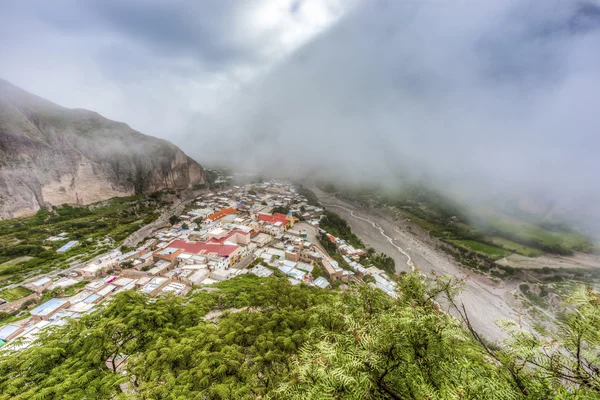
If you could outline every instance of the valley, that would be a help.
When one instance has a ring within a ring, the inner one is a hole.
[[[506,317],[512,320],[519,320],[519,314],[509,306],[510,300],[510,292],[517,288],[516,283],[504,282],[496,283],[487,277],[474,273],[461,266],[451,257],[436,249],[441,244],[434,238],[430,237],[424,232],[419,232],[419,227],[408,221],[395,218],[388,213],[375,209],[359,209],[354,205],[325,192],[317,187],[311,187],[324,206],[333,210],[347,220],[355,233],[379,252],[383,252],[394,258],[398,273],[411,271],[410,264],[430,277],[434,273],[440,275],[450,275],[464,278],[464,287],[458,298],[466,306],[475,327],[492,340],[499,340],[505,338],[505,333],[495,322]],[[373,222],[384,231],[373,226]],[[388,238],[392,238],[391,244]]]

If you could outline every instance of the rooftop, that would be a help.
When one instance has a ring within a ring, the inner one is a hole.
[[[66,300],[56,299],[52,299],[48,301],[33,309],[30,313],[32,315],[43,316],[51,314],[62,306],[67,302]]]
[[[223,257],[228,257],[235,251],[240,247],[233,245],[227,245],[211,243],[197,242],[188,242],[181,240],[174,240],[170,245],[170,247],[180,248],[187,252],[195,254],[216,254]]]

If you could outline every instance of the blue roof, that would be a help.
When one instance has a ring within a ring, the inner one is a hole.
[[[31,315],[46,315],[50,314],[60,307],[66,303],[66,300],[56,299],[52,299],[37,307],[30,312]]]
[[[69,250],[69,249],[79,243],[77,242],[79,241],[71,241],[69,242],[57,250],[57,252],[65,252]]]
[[[93,303],[102,296],[98,295],[99,294],[91,294],[91,295],[84,299],[83,302],[88,304],[92,304]]]
[[[0,340],[0,346],[4,345],[6,343],[2,340]]]
[[[10,324],[0,328],[0,341],[5,340],[10,336],[20,329],[20,327],[16,325],[12,325]]]

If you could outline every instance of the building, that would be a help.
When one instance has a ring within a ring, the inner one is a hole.
[[[99,276],[106,270],[106,268],[100,265],[93,263],[91,263],[86,266],[78,270],[81,275],[85,278],[91,278]]]
[[[62,309],[68,308],[70,304],[69,300],[56,299],[52,299],[48,301],[33,309],[30,313],[34,321],[47,320],[57,312]]]
[[[228,215],[232,215],[236,213],[236,211],[232,208],[225,208],[221,210],[210,215],[206,217],[204,221],[209,223],[213,223],[223,218]]]
[[[155,251],[153,254],[155,260],[162,260],[167,261],[173,264],[177,258],[183,251],[183,249],[175,247],[169,245],[169,246],[163,249]]]
[[[313,285],[318,287],[324,289],[330,286],[330,283],[323,277],[318,277],[318,278],[314,280]]]
[[[210,277],[216,281],[224,281],[229,279],[235,275],[230,274],[230,270],[216,270],[211,272]]]
[[[268,234],[264,233],[259,233],[259,234],[252,238],[251,240],[256,243],[259,247],[263,247],[268,244],[272,241],[272,237]]]
[[[224,258],[226,262],[218,264],[220,269],[226,269],[238,263],[239,262],[243,252],[240,246],[216,243],[194,242],[188,242],[181,240],[176,240],[170,243],[169,247],[181,249],[181,250],[192,254],[209,256]]]
[[[321,262],[325,272],[331,280],[342,280],[343,276],[343,270],[335,260],[329,259],[322,259]]]
[[[142,287],[141,292],[154,296],[158,294],[170,281],[164,277],[155,277]]]
[[[43,277],[43,278],[37,280],[29,285],[28,286],[37,293],[41,293],[53,284],[51,279],[47,277]]]
[[[73,286],[79,283],[80,282],[76,280],[71,278],[65,277],[58,280],[52,284],[49,288],[50,291],[54,290],[58,288],[66,288],[72,286]]]
[[[279,213],[274,213],[273,215],[263,214],[258,214],[258,220],[270,225],[279,226],[283,226],[284,231],[285,230],[292,227],[294,223],[294,218],[290,215],[286,215]]]
[[[157,262],[155,266],[148,271],[148,274],[153,276],[166,274],[171,268],[173,265],[173,263],[165,260],[161,260]]]
[[[77,241],[70,241],[56,251],[58,252],[56,253],[64,253],[66,252],[75,246],[80,242]]]
[[[269,276],[273,275],[273,271],[261,265],[256,265],[255,267],[250,270],[250,272],[260,277],[269,277]]]
[[[7,342],[8,342],[19,336],[24,330],[23,326],[21,326],[13,324],[8,324],[0,329],[0,341]]]

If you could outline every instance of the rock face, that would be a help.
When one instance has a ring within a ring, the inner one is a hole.
[[[15,218],[33,214],[41,207],[65,204],[86,204],[118,196],[125,196],[137,193],[148,193],[166,188],[181,189],[205,183],[205,173],[201,166],[170,142],[142,134],[132,129],[126,124],[109,120],[92,111],[80,109],[68,109],[36,96],[0,79],[0,218]]]

